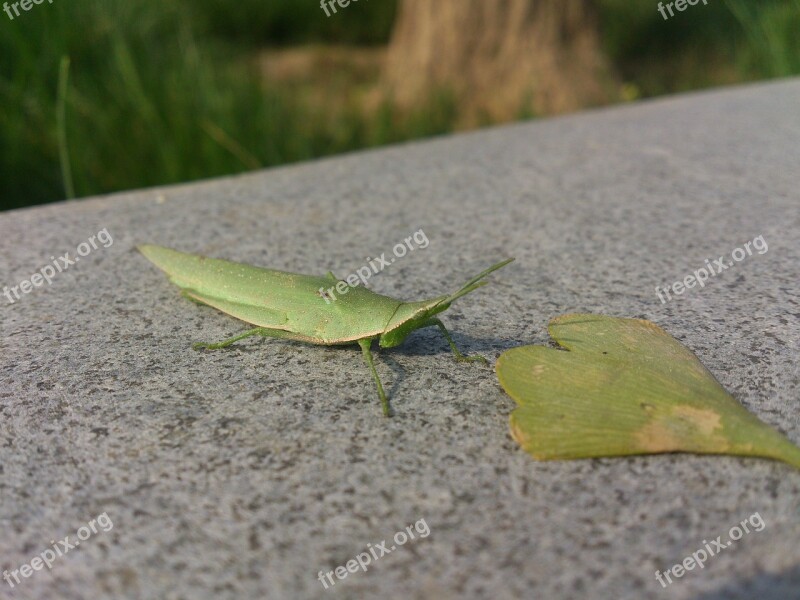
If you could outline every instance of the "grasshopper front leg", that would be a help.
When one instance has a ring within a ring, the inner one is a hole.
[[[441,320],[437,318],[431,318],[424,322],[421,327],[427,327],[436,326],[439,328],[449,344],[454,354],[457,361],[462,362],[473,362],[478,361],[488,365],[487,359],[479,355],[471,356],[467,356],[460,352],[456,346],[449,332]]]
[[[370,368],[374,379],[376,383],[380,400],[381,400],[384,415],[388,417],[392,416],[392,410],[374,365],[371,349],[371,344],[374,338],[365,338],[358,341],[363,353],[365,361]]]

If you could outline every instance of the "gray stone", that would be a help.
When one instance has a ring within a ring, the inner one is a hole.
[[[458,301],[443,317],[463,350],[493,359],[517,344],[547,343],[546,322],[560,313],[592,312],[652,319],[689,347],[746,407],[797,443],[800,439],[800,294],[800,80],[789,80],[646,102],[458,135],[205,182],[86,199],[0,214],[1,285],[14,286],[104,228],[114,238],[12,304],[3,297],[0,369],[0,555],[3,569],[16,569],[104,512],[112,523],[12,589],[2,580],[3,598],[650,598],[800,598],[800,473],[778,462],[746,458],[676,455],[539,463],[520,450],[508,434],[507,421],[514,404],[500,389],[492,368],[456,363],[436,329],[415,332],[402,347],[378,353],[377,363],[397,416],[385,419],[358,347],[329,348],[255,338],[218,352],[193,352],[192,341],[216,341],[245,330],[246,324],[188,301],[134,247],[145,242],[294,272],[346,275],[422,228],[430,241],[371,278],[371,289],[410,300],[446,293],[491,263],[512,255],[518,260],[492,276],[490,285]],[[663,589],[654,577],[757,512],[766,524]],[[422,519],[430,530],[325,591],[317,573],[333,569]],[[761,235],[769,247],[664,304],[654,293]]]

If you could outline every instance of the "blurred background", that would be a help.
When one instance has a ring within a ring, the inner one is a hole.
[[[214,177],[400,141],[690,90],[800,74],[800,0],[702,0],[665,20],[653,0],[351,0],[346,6],[314,0],[44,0],[16,16],[12,7],[0,16],[0,210],[114,191]]]

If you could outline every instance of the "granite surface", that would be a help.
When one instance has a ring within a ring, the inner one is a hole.
[[[681,455],[538,463],[517,448],[506,426],[513,402],[500,388],[491,366],[457,364],[436,329],[417,331],[401,347],[377,353],[377,365],[397,415],[383,418],[370,375],[357,347],[331,348],[254,337],[217,353],[192,351],[193,340],[219,340],[245,330],[246,324],[186,300],[134,247],[145,242],[300,273],[351,273],[421,229],[429,241],[371,277],[370,289],[409,300],[445,294],[491,263],[512,255],[518,260],[490,277],[492,284],[456,302],[443,318],[464,351],[495,358],[520,343],[547,343],[546,322],[566,312],[594,312],[651,319],[689,347],[741,403],[800,444],[800,80],[788,80],[641,103],[424,141],[212,181],[112,195],[0,214],[0,286],[13,287],[55,261],[63,270],[11,303],[1,295],[0,402],[0,569],[16,570],[54,546],[66,552],[12,586],[0,580],[0,598],[551,598],[800,599],[800,472],[768,460]],[[757,512],[764,524],[663,589],[655,577]],[[706,283],[662,303],[656,293],[720,256],[728,257],[761,235],[767,244]],[[325,589],[317,573],[333,571],[385,541],[390,552]],[[409,525],[415,536],[400,547],[392,538]],[[60,255],[82,251],[81,261],[63,268]]]

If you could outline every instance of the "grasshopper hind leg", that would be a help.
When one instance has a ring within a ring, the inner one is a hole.
[[[228,339],[215,343],[207,343],[199,342],[192,344],[195,350],[203,349],[208,350],[215,350],[227,347],[238,341],[254,335],[258,335],[265,337],[285,338],[289,336],[289,332],[282,330],[259,327],[244,332]]]

